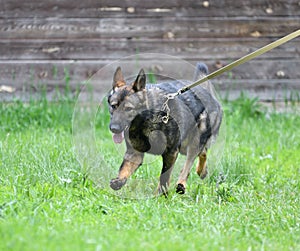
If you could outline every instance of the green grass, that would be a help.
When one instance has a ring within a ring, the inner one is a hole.
[[[226,115],[226,147],[222,158],[216,167],[211,167],[211,176],[205,181],[200,181],[193,170],[188,182],[187,195],[177,195],[172,191],[167,199],[162,197],[138,200],[124,198],[116,196],[107,188],[101,189],[90,180],[86,180],[86,176],[76,158],[72,138],[72,114],[75,103],[68,99],[63,99],[59,102],[49,103],[44,99],[26,104],[17,101],[9,104],[0,103],[0,250],[171,250],[300,250],[300,116],[295,113],[283,114],[267,114],[256,101],[244,97],[234,102],[226,102],[224,108]],[[100,113],[96,122],[97,149],[103,153],[108,165],[117,172],[122,157],[117,154],[107,129],[108,116]],[[135,176],[151,175],[151,163],[142,167]],[[155,180],[160,164],[155,162]]]

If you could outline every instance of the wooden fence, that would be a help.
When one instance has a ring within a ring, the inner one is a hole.
[[[144,1],[98,0],[74,1],[60,0],[45,1],[31,0],[0,0],[0,100],[9,99],[14,96],[23,96],[45,85],[49,94],[58,87],[63,88],[68,83],[73,89],[104,66],[124,57],[141,53],[150,52],[175,56],[193,64],[199,61],[205,62],[212,71],[283,36],[300,28],[300,0],[218,0],[204,1],[190,0]],[[300,37],[217,78],[213,82],[222,95],[227,95],[231,98],[236,98],[242,90],[252,96],[257,96],[264,100],[282,100],[300,93]],[[174,66],[171,60],[160,67],[160,59],[151,58],[158,74],[168,73]],[[142,56],[140,60],[149,61]],[[134,61],[134,56],[128,59]]]

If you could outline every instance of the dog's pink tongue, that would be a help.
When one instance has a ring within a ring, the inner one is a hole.
[[[119,144],[121,144],[124,138],[124,132],[122,132],[118,134],[113,134],[113,139],[114,143]]]

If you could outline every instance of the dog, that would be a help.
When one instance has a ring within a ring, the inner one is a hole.
[[[154,84],[146,84],[146,75],[143,69],[141,69],[134,81],[128,84],[125,80],[120,67],[114,72],[112,89],[107,97],[110,115],[110,121],[109,128],[113,135],[113,141],[120,144],[125,138],[126,146],[126,151],[117,178],[110,180],[110,187],[115,190],[119,190],[123,187],[130,176],[142,165],[144,154],[148,153],[162,156],[162,168],[157,193],[167,195],[170,183],[170,176],[176,160],[179,153],[186,155],[186,161],[180,173],[176,186],[176,192],[180,194],[185,194],[186,188],[187,180],[194,162],[198,156],[198,162],[196,171],[202,180],[207,176],[207,150],[213,140],[218,134],[222,119],[223,113],[221,105],[210,90],[201,86],[197,86],[178,96],[168,100],[166,95],[176,92],[188,83],[187,81],[176,81]],[[195,74],[196,78],[207,75],[208,71],[207,66],[202,63],[198,63]]]

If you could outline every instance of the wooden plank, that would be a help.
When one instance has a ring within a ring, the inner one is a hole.
[[[84,17],[96,18],[111,17],[144,17],[173,16],[184,17],[188,16],[193,17],[212,17],[245,16],[251,17],[256,16],[299,16],[300,10],[299,0],[292,0],[288,1],[284,0],[269,1],[265,0],[247,0],[239,1],[231,0],[209,1],[205,5],[202,1],[184,0],[180,1],[176,0],[161,1],[161,0],[144,1],[132,0],[134,1],[89,0],[85,1],[75,0],[71,1],[63,0],[44,1],[30,0],[23,1],[15,0],[5,0],[1,5],[0,13],[1,17],[6,18],[14,17],[17,18],[25,18],[34,17],[38,18],[55,17],[81,18]]]
[[[152,52],[167,54],[179,57],[188,60],[203,60],[201,61],[212,60],[220,61],[227,60],[234,60],[251,52],[275,40],[268,38],[233,39],[229,38],[221,39],[205,39],[186,39],[167,41],[169,40],[154,39],[132,40],[123,39],[109,40],[86,39],[78,40],[40,40],[26,39],[0,40],[0,60],[29,60],[33,59],[40,60],[51,60],[55,59],[72,60],[117,60],[137,53]],[[285,59],[300,58],[300,39],[295,39],[277,48],[270,52],[259,57],[261,59]]]
[[[137,73],[142,66],[147,71],[151,71],[157,74],[182,79],[193,80],[194,70],[192,66],[197,62],[191,61],[192,62],[173,61],[161,59],[148,59],[138,58],[135,60],[123,60],[119,62],[105,61],[65,61],[61,60],[53,61],[0,61],[0,85],[8,85],[20,89],[30,87],[37,88],[41,85],[47,85],[51,90],[56,86],[63,87],[68,83],[74,88],[82,82],[88,79],[101,69],[103,71],[93,76],[93,80],[97,83],[101,83],[99,88],[106,85],[110,86],[113,72],[118,65],[122,66],[126,76],[138,74]],[[225,81],[235,84],[246,83],[244,84],[259,82],[266,83],[264,84],[288,82],[294,89],[300,89],[300,84],[298,80],[300,79],[300,60],[254,60],[239,67],[235,68],[232,72],[224,74],[214,81]],[[214,61],[207,61],[210,71],[214,70]],[[104,76],[103,69],[106,69]],[[226,86],[221,87],[226,89]]]
[[[7,39],[75,39],[91,38],[98,39],[129,39],[164,38],[169,40],[183,38],[236,38],[267,37],[276,38],[282,36],[299,29],[300,17],[268,18],[232,18],[228,19],[218,18],[186,18],[167,17],[154,19],[142,18],[107,18],[99,19],[70,19],[60,18],[38,19],[0,19],[0,39]]]
[[[269,102],[274,101],[278,102],[283,101],[285,102],[290,101],[299,102],[300,92],[300,79],[295,80],[271,80],[267,82],[254,80],[247,81],[243,80],[237,84],[232,84],[232,80],[215,80],[213,83],[215,87],[218,97],[228,100],[233,100],[240,97],[242,93],[250,98],[259,98],[259,100]],[[0,92],[0,102],[11,101],[17,99],[28,101],[32,98],[38,98],[45,89],[40,87],[26,87],[28,88],[18,89],[11,93]],[[85,89],[80,90],[80,89],[71,88],[71,92],[80,94],[80,101],[91,101],[91,92],[96,103],[103,100],[110,88],[104,88],[101,90],[97,89],[92,91]],[[57,85],[57,86],[46,87],[46,95],[47,99],[52,100],[57,96],[58,92],[64,93],[65,89],[65,86],[61,86]]]
[[[241,96],[241,93],[245,94],[248,97],[253,98],[257,97],[262,101],[277,101],[275,102],[284,101],[294,101],[299,102],[300,94],[300,79],[295,79],[291,80],[287,79],[274,79],[269,81],[261,80],[242,80],[238,82],[233,82],[229,80],[215,80],[214,85],[216,89],[219,96],[224,99],[233,100]]]

